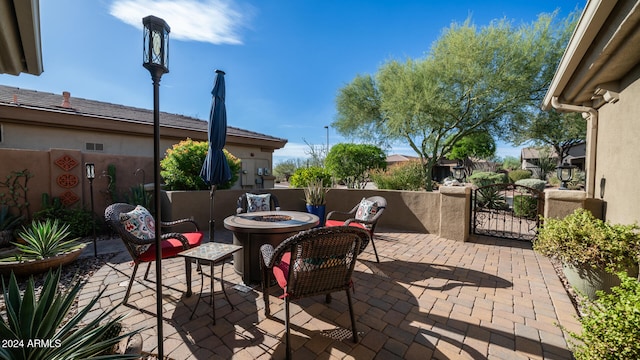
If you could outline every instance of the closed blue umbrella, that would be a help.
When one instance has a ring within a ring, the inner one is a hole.
[[[224,78],[225,72],[221,70],[216,70],[216,76],[212,93],[212,103],[210,113],[208,131],[208,139],[209,145],[208,152],[201,170],[200,176],[207,184],[211,186],[210,199],[210,208],[209,235],[210,241],[213,241],[214,226],[215,222],[213,218],[214,196],[217,185],[225,183],[231,179],[232,175],[225,155],[223,150],[226,140],[227,120],[225,102],[225,82]]]

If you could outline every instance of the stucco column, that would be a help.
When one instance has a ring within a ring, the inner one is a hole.
[[[563,218],[572,213],[579,208],[583,208],[586,197],[586,192],[574,190],[547,190],[545,193],[545,198],[544,217]]]
[[[459,241],[464,241],[468,240],[469,236],[470,210],[471,188],[466,186],[441,186],[439,190],[441,198],[440,205],[440,227],[439,236],[447,239]]]

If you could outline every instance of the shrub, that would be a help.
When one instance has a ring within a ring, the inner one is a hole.
[[[529,195],[515,195],[514,197],[513,208],[514,214],[519,217],[527,218],[531,219],[535,219],[537,215],[537,209],[538,199]]]
[[[374,169],[382,169],[386,168],[386,156],[382,149],[373,145],[363,144],[340,143],[332,146],[325,160],[325,168],[336,180],[344,182],[348,188],[356,188],[363,189],[369,179],[370,172]]]
[[[504,183],[508,183],[508,178],[506,174],[502,173],[488,172],[475,172],[468,178],[470,182],[478,187],[489,185]]]
[[[585,300],[583,304],[583,315],[580,319],[582,330],[581,334],[570,332],[571,336],[582,343],[574,345],[574,355],[577,360],[608,359],[640,359],[640,283],[636,280],[627,276],[624,272],[619,272],[618,276],[621,280],[621,286],[612,288],[612,294],[607,294],[601,291],[597,293],[598,299],[592,302]]]
[[[305,187],[309,186],[312,181],[322,181],[323,184],[331,184],[331,178],[330,174],[320,167],[314,166],[304,168],[298,168],[290,178],[290,185],[294,187]]]
[[[168,190],[205,190],[210,188],[199,175],[206,157],[208,149],[208,143],[203,141],[195,141],[188,139],[182,141],[174,146],[166,152],[166,156],[160,161],[161,169],[161,175]],[[218,189],[228,189],[238,180],[241,167],[241,161],[224,149],[223,151],[227,159],[232,175],[231,179],[226,183],[218,185]]]
[[[640,253],[640,227],[636,224],[630,225],[610,224],[594,217],[587,209],[578,209],[563,219],[545,218],[538,235],[533,244],[533,249],[543,255],[555,258],[566,264],[570,264],[577,267],[584,266],[589,266],[595,269],[604,268],[610,271],[615,271],[634,266]]]
[[[97,221],[90,211],[78,208],[68,208],[63,205],[59,198],[55,198],[51,201],[49,201],[49,195],[45,193],[46,194],[42,194],[42,209],[34,214],[33,221],[39,221],[44,222],[48,220],[59,220],[63,225],[67,225],[71,237],[84,237],[89,235],[92,231],[94,225],[99,228]]]
[[[378,189],[407,190],[415,190],[425,189],[423,168],[420,161],[408,161],[390,166],[387,170],[376,170],[371,172],[371,177]]]
[[[515,183],[519,180],[526,179],[528,179],[532,177],[532,172],[529,170],[519,169],[517,170],[513,170],[508,172],[508,176],[510,181],[514,183]]]
[[[532,179],[522,179],[515,182],[516,186],[517,185],[523,186],[535,189],[539,191],[544,191],[544,190],[546,186],[546,182],[542,180],[536,179],[530,178]]]

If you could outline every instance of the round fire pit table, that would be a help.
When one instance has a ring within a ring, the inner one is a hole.
[[[266,211],[239,214],[227,217],[224,221],[224,227],[233,232],[233,244],[242,246],[243,250],[234,253],[234,269],[242,278],[245,284],[261,282],[259,251],[261,245],[269,243],[275,247],[287,238],[301,231],[309,229],[319,224],[319,218],[315,215],[304,212],[290,211]]]

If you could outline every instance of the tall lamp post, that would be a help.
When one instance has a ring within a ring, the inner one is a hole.
[[[324,127],[326,130],[326,153],[328,156],[329,146],[329,126],[324,126]]]
[[[161,272],[162,268],[161,261],[162,257],[161,236],[161,229],[160,166],[160,136],[159,113],[159,84],[162,75],[169,72],[168,65],[168,54],[169,36],[170,28],[164,20],[154,16],[148,16],[143,19],[144,30],[143,43],[143,66],[150,72],[153,83],[154,109],[153,113],[154,121],[154,193],[153,191],[155,214],[156,267],[157,323],[158,349],[158,357],[163,360],[163,327],[162,314],[163,310],[162,301]]]
[[[96,233],[94,207],[93,183],[93,181],[95,178],[95,163],[85,163],[86,176],[89,182],[90,186],[90,201],[91,205],[92,225],[93,240],[94,252],[94,257],[97,257],[97,248]]]

